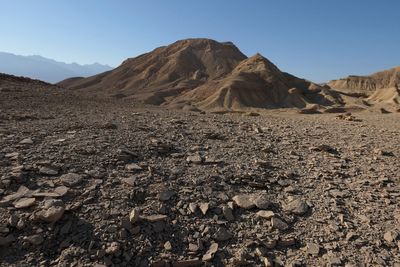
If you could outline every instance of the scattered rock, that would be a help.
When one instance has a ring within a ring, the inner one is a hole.
[[[212,260],[213,259],[215,254],[218,250],[218,243],[212,243],[207,252],[203,255],[202,260],[207,262]]]
[[[262,211],[258,211],[257,214],[258,216],[266,219],[270,219],[275,216],[274,212],[273,211],[265,210],[260,210]]]
[[[314,243],[307,243],[306,248],[307,255],[308,254],[314,256],[318,256],[319,254],[320,248],[318,244]]]
[[[42,167],[39,169],[39,173],[45,175],[50,176],[54,176],[58,174],[58,171],[54,169],[47,167]]]
[[[164,249],[167,251],[171,251],[172,249],[172,243],[171,245],[170,241],[168,241],[164,243]]]
[[[255,207],[256,206],[251,195],[237,195],[232,198],[232,199],[238,207],[246,209],[251,209]]]
[[[17,200],[23,197],[29,197],[32,195],[32,191],[28,189],[28,188],[24,186],[20,186],[16,193],[5,196],[0,202],[0,206],[4,206],[10,204],[11,201]]]
[[[109,246],[105,249],[105,253],[108,255],[112,255],[117,254],[120,250],[120,244],[117,242],[111,242],[111,244],[109,244]]]
[[[18,143],[23,144],[28,144],[29,145],[34,143],[32,139],[31,138],[27,138],[22,140]]]
[[[121,180],[123,184],[125,184],[131,186],[135,186],[136,178],[137,177],[127,177],[129,178],[124,178]]]
[[[155,215],[151,215],[143,217],[142,218],[147,221],[149,222],[153,222],[164,221],[169,217],[166,215],[157,214]]]
[[[389,231],[385,232],[384,236],[383,236],[385,240],[386,241],[391,244],[392,243],[396,240],[399,235],[397,232],[390,230],[392,231]]]
[[[338,151],[334,148],[330,146],[325,144],[321,144],[321,145],[310,147],[311,152],[312,151],[325,152],[332,154],[338,154]]]
[[[198,205],[195,203],[189,203],[189,206],[188,207],[191,212],[191,213],[195,213],[197,208],[198,208]]]
[[[166,190],[168,191],[164,191],[160,193],[159,194],[159,200],[162,201],[169,201],[175,194],[176,196],[176,192],[171,190]]]
[[[14,202],[14,207],[18,209],[20,209],[30,207],[34,205],[36,201],[36,199],[34,198],[22,198]]]
[[[199,206],[199,208],[203,215],[207,215],[206,214],[209,208],[209,203],[200,203]]]
[[[268,209],[271,205],[271,201],[270,201],[268,196],[263,194],[262,195],[258,195],[252,198],[255,206],[260,209]]]
[[[83,181],[83,176],[75,173],[67,173],[69,174],[65,174],[60,177],[60,180],[63,185],[71,187],[78,185]]]
[[[222,209],[223,214],[225,219],[229,221],[230,221],[230,222],[235,220],[235,218],[233,214],[233,212],[231,208],[227,206],[223,206]]]
[[[138,209],[134,209],[130,212],[129,217],[129,221],[133,224],[137,222],[139,220],[140,216],[140,211]]]
[[[303,215],[308,211],[309,207],[307,203],[299,199],[297,199],[290,202],[284,207],[286,212],[287,211],[297,215]]]
[[[191,156],[188,156],[186,159],[187,162],[190,163],[197,164],[201,164],[203,162],[203,158],[199,155],[195,155]]]
[[[125,165],[125,169],[127,169],[129,171],[140,171],[144,169],[138,165],[134,163],[130,163],[130,164]]]
[[[276,217],[272,217],[271,220],[272,227],[279,230],[287,230],[289,227],[287,223],[280,219]]]
[[[49,199],[44,201],[43,205],[40,211],[38,211],[36,215],[38,216],[38,218],[46,222],[51,223],[58,222],[56,221],[60,220],[64,213],[65,208],[64,204],[61,200]]]
[[[226,229],[222,227],[219,227],[215,233],[214,232],[213,239],[215,239],[217,241],[226,241],[232,238],[233,237],[232,233],[231,233]]]

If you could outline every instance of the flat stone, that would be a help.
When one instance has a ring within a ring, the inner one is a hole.
[[[306,248],[306,253],[313,256],[318,256],[319,254],[320,248],[318,244],[314,243],[307,243]]]
[[[272,227],[279,230],[285,230],[289,228],[287,227],[289,227],[287,223],[280,219],[276,217],[272,217],[271,220]]]
[[[309,207],[307,203],[299,199],[297,199],[290,202],[284,207],[285,211],[298,215],[302,215],[306,213],[308,211]]]
[[[54,194],[55,193],[59,195],[59,197],[61,197],[67,194],[69,190],[69,188],[65,186],[58,186],[60,187],[56,187],[54,190]]]
[[[218,241],[226,241],[232,238],[233,237],[232,233],[231,233],[226,229],[222,227],[221,227],[214,233],[213,238],[214,239]]]
[[[256,205],[254,204],[252,196],[242,194],[244,195],[237,195],[232,198],[232,199],[238,207],[246,209],[251,209],[255,207]]]
[[[44,238],[43,235],[39,234],[35,234],[35,235],[28,236],[23,239],[27,241],[31,244],[33,245],[37,245],[35,246],[42,244],[44,242]]]
[[[129,186],[135,186],[136,178],[137,177],[127,177],[129,178],[124,178],[121,180],[123,184],[125,184]]]
[[[34,143],[32,139],[30,138],[26,138],[22,140],[18,143],[23,144],[33,144]]]
[[[192,252],[196,252],[200,249],[199,248],[197,244],[190,243],[188,247],[188,250]]]
[[[151,215],[143,217],[143,219],[149,222],[157,222],[166,220],[169,217],[166,215],[157,214],[155,215]]]
[[[63,185],[71,187],[78,185],[83,181],[83,176],[79,174],[73,173],[67,173],[69,174],[65,174],[60,177],[60,180]]]
[[[46,222],[51,223],[58,221],[63,216],[65,209],[64,203],[60,200],[50,199],[49,200],[45,200],[42,208],[43,209],[38,212],[37,213],[38,218]]]
[[[223,214],[226,220],[230,221],[234,221],[235,219],[234,214],[233,216],[233,212],[231,208],[227,206],[223,206],[222,209]]]
[[[130,164],[125,165],[125,169],[127,169],[129,171],[139,171],[143,170],[143,168],[139,166],[140,165],[134,163],[130,163]]]
[[[32,191],[28,189],[28,188],[24,186],[20,186],[16,193],[9,195],[5,196],[0,202],[0,206],[3,205],[7,205],[12,201],[19,199],[23,197],[29,197],[32,193]]]
[[[268,196],[263,194],[262,195],[254,196],[252,199],[255,206],[260,209],[268,209],[271,205],[271,201],[270,201]]]
[[[176,192],[171,190],[167,190],[167,191],[160,192],[159,195],[159,200],[162,201],[169,201],[175,194],[176,196]]]
[[[186,159],[187,162],[190,163],[197,164],[201,164],[203,161],[202,157],[198,155],[194,155],[192,156],[188,156]]]
[[[58,174],[58,171],[54,169],[47,167],[42,167],[39,169],[39,173],[45,175],[50,176],[54,176]]]
[[[34,205],[36,201],[36,199],[34,198],[22,198],[13,203],[15,208],[20,209],[30,207]]]
[[[203,255],[202,260],[205,261],[211,261],[214,257],[215,254],[218,250],[218,243],[212,243],[209,248],[207,252]]]
[[[265,210],[261,210],[257,212],[257,214],[258,216],[266,219],[270,219],[275,216],[275,215],[273,211]]]
[[[391,244],[392,243],[397,239],[398,235],[398,233],[394,231],[387,231],[386,233],[385,231],[384,237],[385,241],[386,241]]]

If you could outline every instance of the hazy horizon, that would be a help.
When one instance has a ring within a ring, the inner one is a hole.
[[[103,0],[99,1],[89,0],[84,2],[70,1],[57,2],[46,0],[39,2],[22,0],[17,2],[4,1],[0,13],[0,27],[3,37],[0,46],[0,51],[21,55],[37,55],[68,63],[89,64],[98,63],[116,67],[127,58],[134,57],[181,39],[192,38],[208,38],[220,41],[232,41],[245,55],[250,56],[258,52],[273,62],[283,71],[317,82],[323,82],[349,75],[364,75],[400,65],[400,57],[397,46],[400,40],[396,18],[400,3],[393,0],[383,2],[354,0],[350,2],[344,0],[324,2],[313,0],[302,2],[292,0],[274,1],[255,1],[250,4],[226,1],[193,3],[177,0],[165,2],[152,0],[145,3],[128,1],[111,2]]]

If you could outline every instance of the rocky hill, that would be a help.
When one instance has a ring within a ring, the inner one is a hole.
[[[25,77],[16,76],[2,73],[0,73],[0,90],[5,90],[3,91],[12,90],[18,88],[25,85],[31,86],[32,85],[38,87],[36,86],[40,86],[47,87],[52,86],[51,84],[38,80],[33,79]]]
[[[210,110],[222,108],[230,109],[257,108],[281,108],[292,107],[303,108],[312,103],[324,105],[331,105],[337,103],[338,99],[318,85],[286,73],[280,71],[275,65],[259,54],[241,61],[233,70],[233,71],[221,79],[213,80],[174,99],[171,103],[187,103],[192,104],[204,110]]]
[[[309,104],[330,105],[341,103],[339,99],[321,86],[280,71],[275,65],[259,54],[248,58],[235,46],[231,43],[221,43],[208,39],[186,39],[164,47],[160,47],[146,54],[126,60],[117,69],[84,79],[69,79],[58,84],[84,94],[120,97],[125,97],[155,105],[163,105],[180,108],[189,106],[203,110],[257,108],[305,107]]]

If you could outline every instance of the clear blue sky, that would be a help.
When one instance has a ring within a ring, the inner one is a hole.
[[[232,41],[248,56],[259,52],[276,64],[280,69],[305,78],[320,82],[352,74],[365,74],[400,65],[400,0],[207,0],[198,1],[190,0],[50,0],[0,0],[0,51],[26,55],[36,54],[67,62],[89,63],[98,62],[116,66],[128,57],[132,57],[177,40],[192,37],[205,37],[223,41]]]

